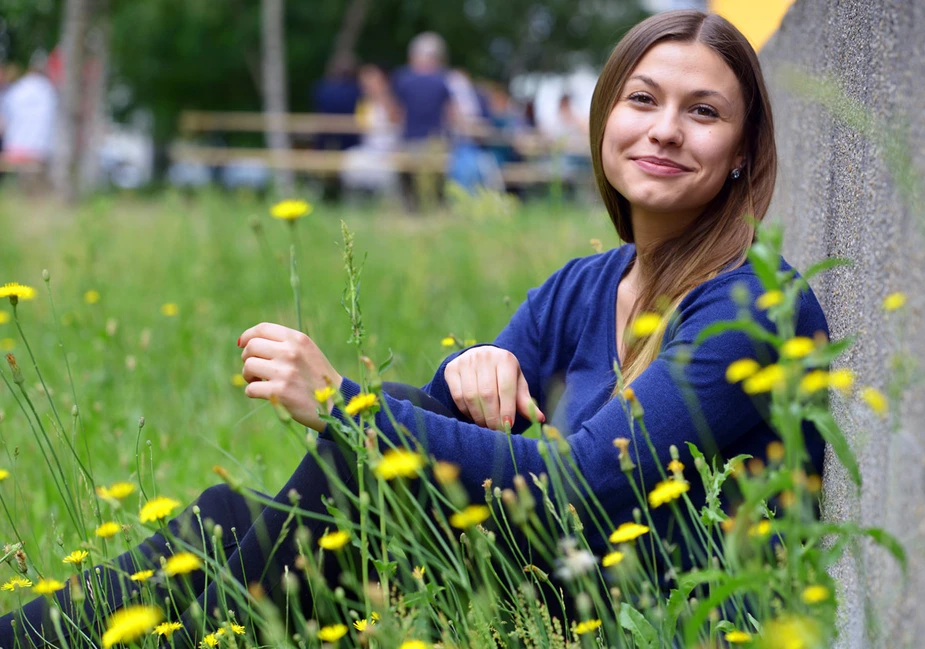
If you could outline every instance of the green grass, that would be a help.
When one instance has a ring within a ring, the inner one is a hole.
[[[136,440],[141,452],[141,479],[146,488],[188,502],[217,479],[211,466],[221,463],[247,483],[275,493],[295,467],[303,452],[298,441],[285,434],[266,402],[250,401],[230,380],[242,367],[235,341],[244,329],[264,320],[296,326],[290,278],[288,224],[269,218],[268,203],[251,196],[208,194],[190,197],[167,193],[153,198],[99,197],[75,211],[6,193],[0,196],[0,284],[15,281],[37,288],[37,300],[21,303],[18,314],[66,429],[63,434],[73,438],[99,484],[136,479]],[[439,342],[449,333],[482,341],[493,340],[527,292],[570,258],[592,253],[589,238],[600,238],[608,248],[618,242],[604,211],[577,206],[534,205],[520,208],[511,217],[439,214],[412,218],[378,209],[319,207],[297,227],[304,327],[343,375],[358,376],[356,350],[348,344],[348,319],[340,303],[345,278],[340,245],[340,219],[355,232],[357,254],[367,254],[360,293],[371,358],[380,363],[392,351],[395,360],[385,379],[421,384],[427,381],[446,352]],[[0,490],[31,557],[40,565],[75,548],[79,535],[70,522],[25,417],[9,392],[0,382],[0,466],[14,473]],[[54,436],[54,418],[13,320],[0,325],[0,347],[12,345],[47,430]],[[81,418],[75,432],[71,428],[72,393],[63,356],[69,359]],[[90,509],[96,501],[74,471],[71,488]],[[0,543],[16,539],[7,516],[0,516]],[[48,268],[59,331],[41,275]],[[164,317],[159,308],[168,301],[179,305],[177,317]],[[90,289],[100,292],[100,302],[90,305],[82,297]],[[138,419],[147,421],[138,437]]]

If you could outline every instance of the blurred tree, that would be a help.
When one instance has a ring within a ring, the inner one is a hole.
[[[285,28],[285,0],[261,0],[262,88],[266,146],[272,150],[275,158],[291,148],[289,133],[285,129],[285,115],[288,111],[288,101],[285,53],[286,49]],[[285,196],[291,195],[293,187],[293,173],[278,164],[274,174],[278,190]]]
[[[56,190],[66,202],[73,202],[77,199],[80,155],[80,141],[86,115],[84,108],[86,87],[83,81],[87,37],[91,18],[91,0],[66,0],[64,7],[61,54],[63,63],[63,72],[60,93],[59,124],[58,128],[59,136],[52,167],[52,177]]]

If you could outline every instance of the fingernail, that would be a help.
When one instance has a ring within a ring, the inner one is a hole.
[[[539,414],[539,419],[541,423],[545,423],[546,419],[545,414],[544,415],[541,411]]]
[[[239,337],[237,341],[237,345],[240,349],[241,345],[241,337]]]
[[[511,418],[512,417],[506,416],[504,417],[503,418],[503,423],[506,427],[510,428],[511,427],[513,422]]]

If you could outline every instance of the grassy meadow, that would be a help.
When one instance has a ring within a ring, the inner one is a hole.
[[[8,193],[0,195],[0,283],[19,282],[37,288],[37,298],[18,305],[20,321],[65,429],[56,431],[55,418],[15,323],[6,299],[0,307],[0,350],[16,354],[32,399],[65,465],[71,467],[63,437],[72,441],[100,485],[140,477],[146,489],[187,502],[218,479],[211,467],[220,463],[249,484],[274,494],[297,464],[305,448],[281,427],[269,405],[247,399],[234,379],[242,367],[235,339],[248,327],[264,320],[297,326],[289,275],[290,225],[269,217],[269,201],[249,195],[218,194],[99,197],[72,211],[51,202]],[[451,332],[461,339],[492,340],[529,289],[571,258],[592,253],[592,237],[609,247],[618,243],[603,209],[571,205],[530,204],[502,217],[475,205],[448,212],[410,218],[383,208],[315,206],[314,213],[296,223],[304,327],[343,375],[358,376],[355,348],[347,344],[349,321],[340,301],[345,281],[341,245],[341,219],[355,232],[357,256],[367,255],[362,277],[361,304],[369,338],[367,352],[379,363],[392,352],[395,360],[385,379],[420,384],[427,381],[446,352],[440,341]],[[14,540],[14,523],[32,561],[44,566],[61,565],[59,557],[77,547],[79,536],[67,517],[35,436],[14,396],[0,383],[0,465],[12,474],[0,488],[8,514],[0,515],[0,544]],[[70,487],[89,512],[94,499],[73,468]],[[42,274],[48,269],[55,314]],[[79,418],[71,418],[76,395]],[[87,515],[90,537],[95,517]],[[138,492],[126,506],[136,507]]]

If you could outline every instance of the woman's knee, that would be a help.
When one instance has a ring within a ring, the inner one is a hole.
[[[249,499],[223,482],[207,488],[201,494],[194,504],[199,507],[199,516],[205,527],[209,529],[208,521],[212,526],[221,525],[225,531],[234,527],[243,532],[250,526],[261,508],[255,501]]]

